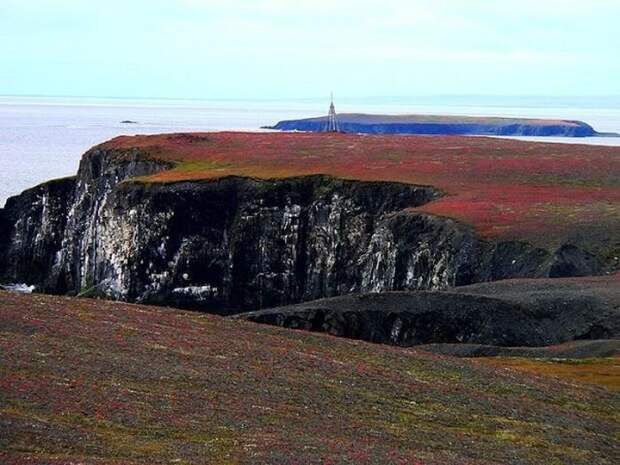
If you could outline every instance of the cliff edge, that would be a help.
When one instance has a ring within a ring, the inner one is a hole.
[[[212,133],[119,137],[92,149],[83,157],[77,176],[44,184],[10,199],[0,213],[0,283],[26,283],[48,293],[101,296],[120,300],[178,306],[226,314],[360,292],[439,289],[485,281],[519,277],[554,277],[602,274],[619,269],[620,149],[611,147],[562,146],[480,138],[427,138],[333,134],[284,134]]]

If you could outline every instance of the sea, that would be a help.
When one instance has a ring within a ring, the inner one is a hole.
[[[0,96],[0,208],[4,205],[7,198],[48,180],[76,174],[81,155],[92,146],[119,135],[148,134],[187,131],[221,131],[226,130],[261,131],[260,127],[272,125],[281,120],[326,115],[329,103],[329,98],[258,100],[189,100],[155,99]],[[336,110],[342,112],[393,114],[429,114],[573,119],[587,122],[600,132],[620,132],[620,96],[606,97],[542,97],[458,96],[426,97],[398,97],[336,98]],[[570,143],[620,146],[620,137],[574,138],[548,138],[520,137],[519,139],[561,143]],[[123,121],[136,122],[129,125]]]

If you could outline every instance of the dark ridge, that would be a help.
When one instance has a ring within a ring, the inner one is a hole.
[[[617,275],[612,277],[546,280],[516,280],[463,287],[444,292],[404,292],[354,295],[339,297],[243,314],[237,318],[284,327],[329,333],[333,335],[379,343],[407,346],[426,344],[465,344],[506,346],[543,346],[577,340],[612,339],[620,338],[620,280]]]

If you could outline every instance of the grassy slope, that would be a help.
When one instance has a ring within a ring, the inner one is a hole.
[[[99,301],[0,293],[0,463],[101,464],[163,463],[378,464],[612,464],[618,449],[619,395],[604,387],[490,366],[486,361],[457,359],[420,352],[274,328],[179,311]]]
[[[170,182],[207,179],[236,175],[270,179],[309,174],[326,174],[349,179],[394,181],[435,186],[449,195],[418,209],[431,213],[455,218],[473,226],[484,236],[508,239],[524,239],[549,247],[556,246],[570,234],[607,242],[607,249],[601,253],[612,256],[620,251],[620,237],[608,238],[620,229],[620,148],[561,144],[548,144],[489,138],[457,137],[367,136],[348,134],[265,133],[217,133],[207,134],[119,137],[102,145],[122,156],[122,150],[137,148],[148,157],[177,162],[176,168],[147,178],[150,182]]]
[[[494,357],[482,359],[484,362],[494,366],[505,368],[507,367],[535,374],[552,376],[580,382],[585,382],[605,386],[615,391],[620,391],[620,358],[615,357],[596,359],[576,359],[556,360],[530,359],[519,357]]]

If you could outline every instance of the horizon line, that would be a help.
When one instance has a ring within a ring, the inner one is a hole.
[[[320,96],[256,97],[199,97],[141,96],[120,96],[86,95],[42,94],[0,94],[0,98],[55,98],[78,99],[135,100],[187,101],[266,101],[317,100],[330,99]],[[336,96],[334,100],[391,99],[413,99],[450,98],[518,98],[523,99],[534,98],[557,99],[608,98],[620,98],[620,94],[576,94],[555,95],[543,94],[504,94],[456,93],[452,94],[446,93],[439,93],[435,94],[383,95],[349,96]]]

